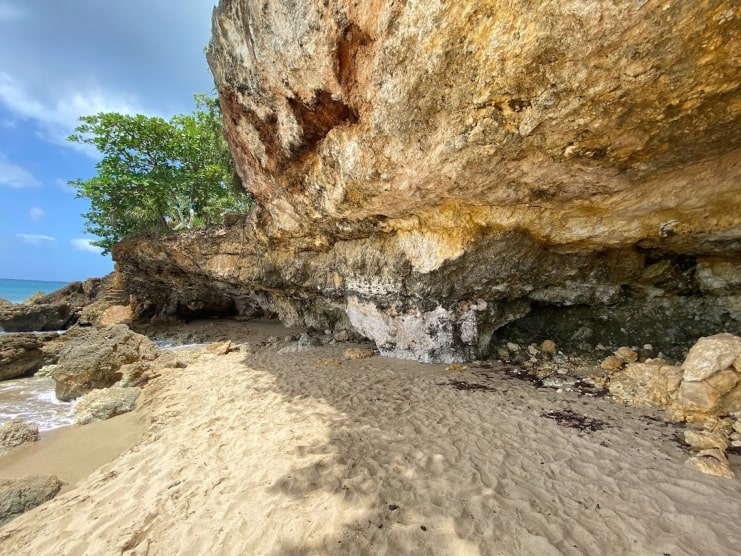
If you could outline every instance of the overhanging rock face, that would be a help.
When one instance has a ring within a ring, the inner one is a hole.
[[[597,342],[632,335],[664,333],[667,343],[740,326],[741,184],[741,8],[722,0],[698,2],[513,2],[283,1],[222,0],[215,12],[208,56],[224,112],[227,137],[245,186],[255,195],[260,208],[249,220],[232,228],[151,242],[140,240],[125,243],[113,252],[143,315],[269,311],[292,323],[350,327],[375,341],[384,354],[430,361],[455,361],[485,355],[496,330],[510,323],[569,339]],[[567,332],[568,321],[593,322]]]

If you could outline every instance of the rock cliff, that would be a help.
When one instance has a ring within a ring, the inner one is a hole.
[[[383,354],[432,361],[457,361],[487,354],[493,335],[506,331],[584,343],[643,338],[671,345],[723,330],[738,333],[741,316],[741,7],[719,0],[691,2],[546,0],[536,3],[482,0],[476,2],[372,0],[367,2],[222,0],[215,10],[208,58],[220,97],[227,137],[244,184],[259,202],[254,214],[227,227],[168,238],[130,240],[115,248],[114,255],[141,317],[272,312],[290,324],[349,328],[375,341]]]

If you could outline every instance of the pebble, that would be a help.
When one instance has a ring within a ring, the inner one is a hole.
[[[368,348],[351,347],[345,350],[344,355],[345,359],[352,360],[362,359],[366,359],[371,358],[375,356],[375,350]]]
[[[629,347],[624,346],[617,349],[614,353],[614,355],[621,359],[626,363],[630,363],[638,361],[638,355],[636,351]]]
[[[540,350],[545,353],[550,354],[555,354],[556,352],[556,343],[549,339],[545,339],[542,343],[540,347]]]
[[[455,363],[447,366],[445,370],[447,371],[456,372],[461,372],[466,370],[468,366],[461,364]]]
[[[512,342],[507,342],[506,346],[508,350],[508,351],[516,353],[520,351],[520,349],[521,349],[519,345]]]
[[[623,360],[617,356],[611,355],[604,359],[600,365],[601,369],[607,371],[618,371],[622,369],[624,364]]]
[[[348,331],[343,329],[339,330],[334,333],[334,337],[335,341],[340,342],[346,342],[350,340],[350,335]]]

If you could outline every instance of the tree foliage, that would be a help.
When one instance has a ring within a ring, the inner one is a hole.
[[[227,210],[247,212],[251,205],[251,198],[241,187],[223,133],[222,121],[217,100],[206,95],[195,95],[196,109],[192,114],[174,116],[168,121],[158,117],[104,113],[82,117],[70,141],[94,146],[103,158],[96,164],[97,174],[88,180],[77,179],[69,183],[77,188],[77,196],[89,199],[91,208],[85,215],[87,231],[101,238],[93,243],[108,252],[115,243],[127,237],[147,233],[176,230],[219,221],[222,213]]]

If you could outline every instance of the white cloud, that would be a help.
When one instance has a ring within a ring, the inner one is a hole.
[[[0,153],[0,184],[14,188],[37,187],[41,184],[28,170],[9,161],[3,153]]]
[[[70,241],[74,248],[80,251],[83,251],[98,254],[102,253],[102,248],[91,244],[93,240],[89,239],[81,238],[77,238]]]
[[[43,245],[57,240],[55,238],[47,235],[35,234],[29,234],[19,233],[15,235],[25,243],[32,245]]]
[[[39,125],[41,138],[50,142],[78,150],[93,158],[100,158],[91,146],[68,142],[67,138],[79,123],[79,117],[104,112],[116,112],[124,114],[146,113],[134,98],[118,93],[104,90],[96,84],[90,84],[86,88],[78,90],[68,89],[60,92],[56,98],[47,100],[35,97],[31,90],[9,74],[0,71],[0,102],[17,117],[33,120]]]
[[[29,212],[29,216],[32,221],[38,221],[45,217],[46,213],[42,208],[38,207],[32,207]]]

